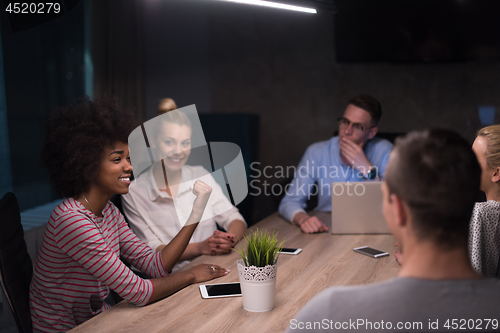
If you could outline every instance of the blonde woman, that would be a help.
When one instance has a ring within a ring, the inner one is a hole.
[[[182,207],[189,207],[192,199],[189,190],[190,180],[201,179],[214,189],[206,207],[206,215],[215,217],[202,221],[195,232],[174,271],[179,268],[189,260],[201,255],[217,255],[229,253],[245,232],[247,225],[237,208],[232,205],[224,195],[220,187],[207,170],[200,166],[193,166],[185,165],[191,153],[191,140],[192,130],[189,118],[182,112],[178,110],[173,110],[159,117],[155,132],[151,141],[151,146],[156,149],[161,160],[139,175],[137,180],[131,184],[129,193],[123,196],[123,208],[133,231],[155,251],[159,251],[175,237],[182,227],[182,217],[178,216],[179,212],[182,216]],[[216,222],[227,231],[218,231]]]
[[[470,226],[469,245],[469,255],[474,269],[485,276],[493,276],[500,277],[499,271],[500,237],[500,125],[494,125],[483,128],[479,131],[475,140],[472,148],[476,155],[482,170],[480,189],[486,193],[487,202],[476,203],[471,220]]]

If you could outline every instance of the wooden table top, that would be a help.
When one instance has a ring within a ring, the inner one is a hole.
[[[125,301],[118,304],[75,328],[70,332],[132,332],[136,333],[171,332],[282,332],[288,328],[290,321],[307,302],[322,290],[332,286],[367,284],[386,280],[396,276],[399,269],[393,255],[394,238],[390,235],[332,235],[328,233],[318,234],[304,234],[296,227],[285,221],[276,213],[251,227],[273,231],[278,231],[278,239],[286,239],[284,246],[304,249],[299,255],[280,255],[278,262],[275,308],[271,311],[260,313],[247,312],[243,309],[241,297],[202,299],[199,290],[199,284],[191,285],[164,299],[144,307],[138,307]],[[236,261],[239,257],[239,253],[234,252],[226,255],[216,256],[202,256],[192,261],[186,268],[201,263],[212,263],[231,270],[228,275],[202,284],[239,282]],[[353,252],[353,247],[366,246],[389,252],[392,256],[376,259]]]

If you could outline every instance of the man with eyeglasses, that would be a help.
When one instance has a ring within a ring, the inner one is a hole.
[[[375,137],[378,130],[377,126],[382,114],[380,103],[374,98],[368,95],[358,95],[350,100],[342,117],[338,118],[339,134],[329,140],[315,143],[308,147],[298,166],[294,179],[286,189],[286,193],[279,207],[279,213],[287,220],[300,227],[304,233],[315,233],[328,231],[328,227],[316,217],[308,215],[305,209],[307,199],[314,193],[318,194],[318,204],[314,209],[318,211],[331,211],[331,182],[354,182],[383,180],[392,145],[389,141]]]

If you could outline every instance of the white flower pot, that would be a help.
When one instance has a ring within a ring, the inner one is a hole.
[[[264,312],[274,309],[277,268],[276,264],[263,267],[250,266],[248,267],[244,266],[244,262],[240,258],[237,262],[239,277],[242,294],[244,309],[251,312]]]

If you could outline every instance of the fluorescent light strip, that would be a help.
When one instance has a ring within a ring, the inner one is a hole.
[[[276,8],[299,11],[308,13],[312,13],[316,14],[317,12],[315,9],[303,7],[295,6],[272,2],[259,0],[226,0],[226,1],[239,3],[257,5],[275,8]]]

